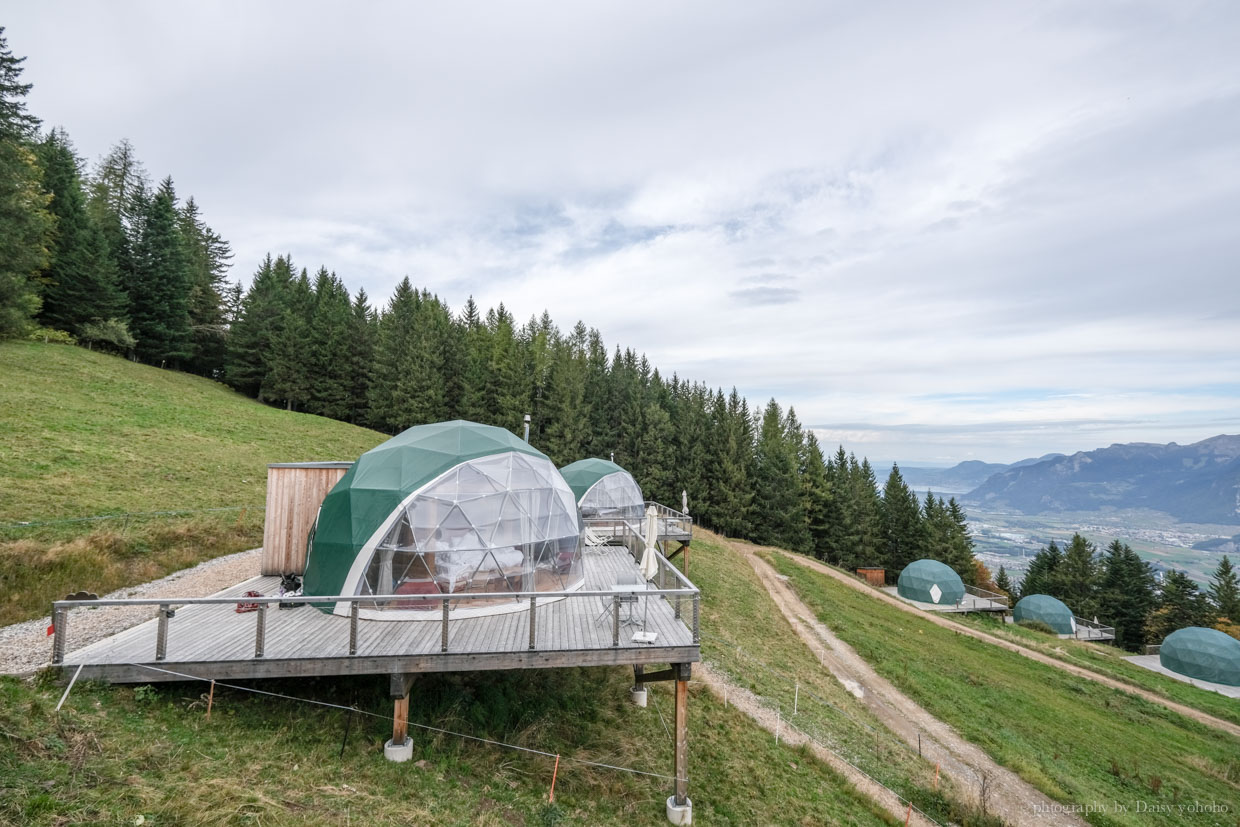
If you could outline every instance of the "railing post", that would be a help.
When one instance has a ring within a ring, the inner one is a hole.
[[[613,647],[618,646],[619,642],[620,616],[620,598],[618,594],[614,594],[613,599],[612,611],[613,617]]]
[[[264,655],[267,603],[260,603],[257,610],[255,648],[255,658],[262,658]]]
[[[155,659],[158,661],[164,661],[166,656],[169,609],[168,604],[160,604],[158,611],[157,638]]]
[[[692,639],[694,644],[700,644],[700,592],[693,596],[692,617]]]
[[[674,615],[677,620],[681,619],[682,613],[681,600],[682,600],[681,596],[678,592],[675,597],[674,606],[675,613]]]
[[[441,640],[441,652],[448,652],[448,643],[449,631],[448,627],[449,609],[449,599],[445,597],[442,601]]]
[[[530,599],[529,622],[529,649],[534,650],[536,646],[536,597],[531,595]]]
[[[359,608],[359,601],[351,601],[350,608],[349,655],[356,655],[358,646],[358,630]]]
[[[53,615],[53,631],[54,635],[52,660],[53,664],[62,664],[66,645],[68,611],[63,608],[55,608]]]

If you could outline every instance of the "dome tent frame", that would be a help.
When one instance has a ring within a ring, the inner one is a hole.
[[[1229,686],[1240,686],[1240,641],[1216,629],[1201,627],[1186,627],[1170,633],[1163,641],[1159,649],[1159,662],[1161,666],[1175,673],[1199,680]]]
[[[307,562],[304,591],[305,595],[382,594],[381,583],[411,582],[392,578],[399,566],[401,576],[420,563],[422,588],[407,593],[436,594],[495,591],[498,604],[484,605],[475,600],[452,610],[461,617],[521,611],[520,603],[504,595],[518,591],[513,580],[551,571],[553,591],[571,591],[581,587],[580,520],[571,491],[547,456],[504,429],[459,420],[411,428],[363,454],[322,503]],[[406,601],[388,608],[358,608],[361,617],[376,620],[430,620],[420,601]],[[474,587],[477,575],[484,566],[498,575],[499,589]],[[550,513],[520,504],[533,492],[539,494]],[[349,615],[350,603],[315,604],[337,615]],[[437,568],[453,569],[439,579]]]
[[[610,521],[623,520],[638,525],[644,517],[645,501],[642,490],[630,472],[613,462],[594,458],[589,458],[572,463],[559,470],[572,490],[581,509],[583,519],[588,523],[592,520]],[[635,494],[636,498],[622,496]]]
[[[1077,632],[1077,623],[1073,612],[1066,604],[1052,596],[1041,594],[1032,594],[1021,598],[1013,608],[1013,621],[1018,624],[1027,621],[1038,621],[1046,624],[1058,635],[1076,636]]]

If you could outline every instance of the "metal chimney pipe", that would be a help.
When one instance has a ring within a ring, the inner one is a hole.
[[[531,418],[530,414],[524,414],[524,441],[529,442],[530,426]]]

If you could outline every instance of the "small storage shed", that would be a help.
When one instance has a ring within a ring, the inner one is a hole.
[[[944,563],[930,559],[921,559],[910,564],[900,573],[897,586],[899,596],[912,601],[937,604],[952,604],[962,599],[965,594],[963,582],[957,573]]]
[[[271,463],[268,467],[261,575],[303,574],[305,567],[308,537],[324,498],[351,466],[352,462]]]
[[[1024,597],[1018,601],[1013,609],[1013,619],[1017,624],[1028,621],[1038,621],[1046,624],[1058,634],[1071,635],[1076,634],[1076,623],[1074,615],[1070,608],[1061,601],[1051,596],[1042,594],[1032,594]]]
[[[880,567],[858,567],[856,570],[857,575],[867,581],[870,585],[881,588],[885,585],[885,569]]]
[[[1199,680],[1232,686],[1240,686],[1240,641],[1216,629],[1197,627],[1187,627],[1173,632],[1164,639],[1159,652],[1160,664],[1167,669]]]
[[[461,420],[413,427],[363,454],[324,499],[311,543],[303,585],[306,596],[495,593],[495,599],[473,599],[452,611],[468,615],[520,611],[525,607],[511,593],[535,591],[559,592],[578,588],[582,585],[581,524],[573,492],[547,456],[505,429]],[[359,612],[362,618],[384,620],[437,619],[440,601],[408,600],[372,604]],[[347,616],[350,606],[342,602],[324,608]]]
[[[584,520],[623,520],[636,524],[643,519],[645,507],[642,491],[630,473],[620,466],[607,460],[591,458],[572,463],[559,470],[577,499]]]

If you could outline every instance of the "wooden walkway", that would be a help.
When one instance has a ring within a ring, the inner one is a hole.
[[[379,674],[627,664],[687,663],[701,660],[693,628],[694,601],[689,597],[642,596],[621,608],[621,623],[616,643],[612,598],[586,595],[537,602],[532,642],[529,611],[448,620],[447,648],[443,650],[443,628],[438,602],[425,620],[397,621],[359,620],[355,655],[350,653],[350,618],[327,614],[307,605],[282,610],[269,603],[261,639],[261,656],[255,654],[260,612],[237,613],[235,604],[178,605],[174,600],[165,600],[176,612],[168,619],[164,658],[157,660],[158,620],[152,620],[63,656],[62,673],[72,675],[82,664],[81,679],[101,679],[116,682],[150,682],[191,677],[229,679],[348,674]],[[624,547],[604,546],[585,554],[585,592],[610,591],[618,584],[641,580],[637,565]],[[240,597],[250,589],[272,597],[278,593],[279,577],[259,576],[220,592],[216,597]],[[91,609],[74,609],[65,625],[69,649],[74,628],[89,625]],[[654,643],[634,643],[632,637],[643,628],[657,634]]]
[[[960,601],[953,603],[936,604],[927,602],[917,601],[902,597],[895,586],[886,586],[882,591],[904,602],[929,612],[946,613],[995,612],[1005,612],[1009,610],[1006,603],[1001,601],[967,594]]]

